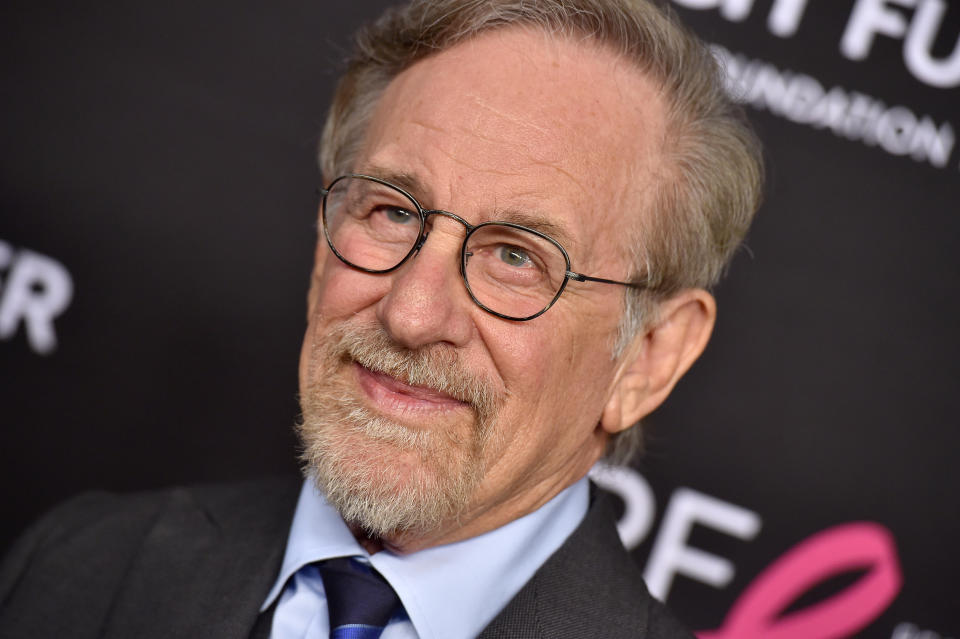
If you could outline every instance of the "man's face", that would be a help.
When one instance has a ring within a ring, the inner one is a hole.
[[[457,269],[465,228],[451,219],[433,216],[430,236],[418,254],[390,274],[366,274],[344,265],[319,241],[309,300],[309,324],[302,351],[300,374],[306,456],[331,499],[352,522],[409,550],[470,537],[529,513],[585,474],[602,453],[608,434],[597,425],[623,369],[610,351],[623,310],[623,287],[573,282],[547,314],[527,322],[508,321],[486,313],[471,301]],[[426,208],[454,211],[473,225],[497,219],[543,228],[568,250],[574,271],[624,281],[632,274],[625,238],[633,235],[653,177],[663,135],[661,104],[653,86],[620,58],[589,43],[550,38],[538,32],[513,29],[484,34],[412,66],[390,83],[377,107],[352,171],[401,182]]]

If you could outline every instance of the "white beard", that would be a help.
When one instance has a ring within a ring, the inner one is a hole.
[[[309,380],[300,397],[302,417],[297,429],[303,448],[301,461],[329,502],[337,508],[346,522],[374,537],[424,533],[455,521],[464,512],[484,474],[484,452],[490,438],[500,398],[489,383],[467,369],[451,346],[437,345],[414,351],[397,345],[377,326],[342,325],[311,352]],[[455,423],[451,428],[415,428],[384,417],[365,405],[352,378],[352,362],[411,384],[440,391],[469,404],[473,412],[472,424]]]

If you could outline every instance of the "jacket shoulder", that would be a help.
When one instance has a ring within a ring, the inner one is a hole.
[[[275,504],[291,512],[299,484],[286,478],[236,483],[203,485],[121,495],[102,492],[85,493],[57,506],[26,530],[8,552],[0,568],[0,636],[98,636],[131,570],[146,548],[164,547],[174,552],[198,531],[230,531],[236,522],[253,520],[255,509],[263,510],[265,504]],[[46,628],[43,634],[9,634],[11,628],[37,627]],[[63,624],[51,616],[50,611],[58,611]]]
[[[498,637],[527,638],[568,638],[596,636],[629,639],[694,639],[692,635],[665,606],[649,594],[639,569],[622,544],[616,531],[612,496],[596,489],[589,510],[583,522],[481,635],[483,639]]]

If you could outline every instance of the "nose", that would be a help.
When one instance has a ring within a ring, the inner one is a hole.
[[[391,287],[377,305],[377,316],[382,325],[397,342],[409,348],[418,348],[442,342],[461,347],[469,340],[473,327],[471,316],[474,306],[466,291],[458,269],[459,253],[464,230],[456,223],[448,220],[448,224],[435,225],[420,250],[391,275]]]

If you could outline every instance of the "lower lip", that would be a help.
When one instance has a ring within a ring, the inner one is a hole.
[[[353,363],[359,385],[368,397],[378,408],[391,413],[438,413],[469,407],[466,403],[453,398],[440,395],[430,390],[411,388],[386,375],[372,371],[358,364]]]

